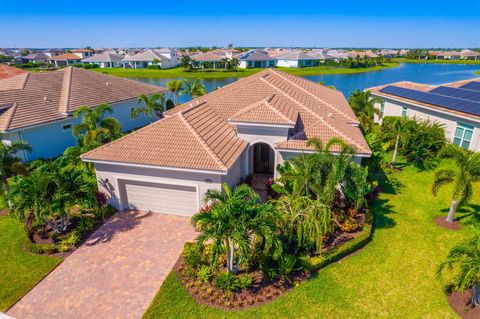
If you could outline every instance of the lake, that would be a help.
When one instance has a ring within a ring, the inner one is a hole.
[[[340,74],[309,76],[304,77],[315,82],[319,82],[323,81],[326,85],[332,85],[337,89],[343,92],[347,98],[352,91],[358,89],[362,90],[366,88],[383,84],[401,81],[409,81],[430,84],[440,84],[462,80],[476,77],[475,71],[480,70],[480,65],[437,64],[422,64],[404,63],[397,67],[380,71],[352,74]],[[209,92],[218,87],[220,87],[238,80],[235,78],[219,78],[215,79],[200,79],[200,81]],[[171,78],[156,79],[142,78],[133,78],[136,80],[165,87],[167,82],[174,80]],[[185,102],[191,99],[187,96],[180,96],[180,102]]]

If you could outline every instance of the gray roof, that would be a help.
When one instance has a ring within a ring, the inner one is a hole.
[[[106,52],[104,53],[98,54],[91,57],[86,58],[81,61],[83,62],[120,62],[123,58],[122,56],[115,54]]]
[[[295,61],[302,60],[316,60],[320,59],[319,57],[315,57],[311,55],[307,54],[303,52],[288,52],[288,53],[277,56],[277,60],[291,60]]]
[[[276,59],[268,55],[265,51],[257,50],[251,50],[253,51],[249,51],[243,54],[239,57],[240,60],[249,61],[263,61],[274,60]]]
[[[39,52],[41,53],[32,53],[25,56],[22,58],[25,59],[31,60],[38,59],[45,59],[45,60],[50,58],[47,54],[43,53]]]
[[[156,50],[149,49],[149,50],[144,51],[129,57],[124,58],[123,61],[138,61],[143,62],[152,61],[155,59],[157,59],[161,61],[164,60],[169,60],[168,58],[161,54],[163,53]]]

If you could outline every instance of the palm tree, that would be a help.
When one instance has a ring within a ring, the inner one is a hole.
[[[473,237],[465,242],[459,244],[450,250],[445,261],[438,266],[437,276],[441,278],[443,271],[447,269],[451,271],[455,269],[458,271],[453,278],[453,287],[455,290],[462,291],[480,284],[480,227],[476,226]],[[472,304],[475,305],[474,294],[472,294]]]
[[[132,109],[131,115],[132,119],[136,119],[140,113],[142,113],[149,118],[150,123],[154,122],[153,121],[153,116],[156,115],[160,118],[162,116],[164,109],[165,98],[163,94],[154,94],[149,97],[144,94],[138,97],[138,103],[144,105],[144,106]]]
[[[470,200],[473,195],[473,183],[480,181],[480,153],[473,153],[473,152],[459,147],[452,144],[449,144],[442,152],[444,156],[453,158],[457,167],[457,170],[447,169],[439,169],[435,174],[432,189],[433,194],[435,197],[441,187],[448,184],[453,184],[452,200],[447,218],[448,223],[453,223],[454,217],[457,207],[466,204]]]
[[[174,105],[178,105],[178,97],[183,88],[183,82],[180,80],[173,80],[168,82],[167,81],[167,86],[171,93],[171,96],[173,96],[173,99]]]
[[[74,117],[82,116],[81,122],[74,127],[72,131],[73,135],[77,138],[81,145],[90,149],[100,145],[101,144],[115,139],[121,136],[121,124],[116,118],[104,116],[108,113],[112,114],[113,112],[112,108],[107,104],[102,104],[93,109],[86,106],[81,107],[74,112]]]
[[[380,116],[381,114],[380,110],[375,107],[376,103],[380,103],[383,101],[378,97],[372,97],[370,91],[365,92],[357,90],[350,95],[349,99],[349,103],[358,118],[363,129],[370,132],[374,124],[374,115]]]
[[[184,68],[186,70],[193,70],[194,65],[195,61],[195,60],[190,57],[191,56],[185,55],[181,58],[180,66]]]
[[[18,158],[16,154],[21,151],[31,151],[31,147],[28,143],[21,141],[16,141],[11,143],[1,140],[1,134],[0,136],[0,179],[3,185],[4,191],[6,194],[9,191],[8,178],[15,174],[26,174],[27,171],[20,158]]]
[[[396,118],[393,124],[393,128],[396,136],[395,139],[395,145],[391,163],[391,166],[394,167],[396,166],[396,161],[398,152],[398,148],[401,135],[405,128],[405,123],[404,118],[400,117],[399,117],[397,118]]]
[[[181,92],[182,96],[183,94],[187,94],[189,95],[194,99],[203,95],[207,94],[207,92],[205,88],[202,84],[200,84],[198,79],[196,79],[196,80],[192,82],[189,80],[183,80],[184,87]]]
[[[227,185],[223,184],[223,192],[217,191],[212,191],[206,194],[206,201],[212,203],[209,209],[201,211],[192,217],[192,223],[200,229],[200,234],[197,238],[197,242],[202,245],[207,241],[211,241],[213,245],[213,251],[211,259],[212,267],[215,267],[219,254],[227,254],[227,270],[234,273],[238,271],[238,265],[242,258],[247,259],[252,248],[252,240],[262,243],[264,253],[271,253],[275,258],[279,257],[282,251],[281,243],[276,234],[275,222],[278,218],[278,213],[274,206],[267,204],[261,205],[259,197],[247,184],[238,185],[233,192]],[[235,262],[235,254],[238,250],[238,260]]]

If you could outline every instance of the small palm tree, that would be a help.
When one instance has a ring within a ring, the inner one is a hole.
[[[17,141],[10,143],[2,140],[0,135],[0,178],[2,185],[3,183],[4,192],[8,193],[9,189],[8,180],[9,177],[15,174],[26,174],[27,171],[20,158],[18,158],[16,154],[21,151],[31,151],[31,147],[28,143],[21,141]]]
[[[82,115],[82,119],[80,123],[74,126],[72,132],[83,147],[92,148],[96,147],[104,143],[115,139],[121,136],[121,124],[116,118],[110,117],[105,117],[106,114],[112,114],[113,112],[112,108],[107,104],[102,104],[93,109],[86,106],[81,107],[74,112],[74,117],[78,118]]]
[[[187,94],[191,96],[192,98],[196,98],[204,95],[208,93],[207,92],[205,88],[202,84],[200,84],[198,79],[194,80],[196,81],[184,80],[183,81],[184,87],[181,92],[182,95]]]
[[[397,118],[396,118],[393,124],[393,126],[395,133],[396,137],[395,138],[395,145],[392,159],[391,164],[392,168],[396,166],[397,155],[398,153],[398,148],[401,135],[404,130],[405,127],[404,122],[405,124],[404,118],[400,117],[399,117]]]
[[[441,187],[448,184],[453,184],[452,200],[447,218],[448,223],[453,223],[455,214],[457,207],[466,204],[470,200],[473,195],[473,183],[480,181],[480,153],[475,153],[452,144],[447,146],[442,152],[444,156],[453,158],[457,167],[457,170],[447,169],[441,169],[436,172],[434,178],[434,182],[432,186],[433,195],[436,196]]]
[[[456,268],[457,272],[453,279],[453,288],[458,291],[462,291],[480,284],[480,226],[477,226],[474,233],[474,236],[470,239],[456,246],[450,250],[445,261],[438,266],[437,276],[441,278],[443,271],[447,269],[451,271]],[[472,302],[474,297],[472,293]]]
[[[181,91],[183,90],[184,84],[181,80],[174,80],[167,82],[167,86],[171,93],[172,98],[173,96],[173,101],[175,105],[178,105],[178,98]]]
[[[375,103],[381,103],[382,101],[380,98],[371,96],[371,92],[369,91],[364,92],[359,90],[355,90],[350,96],[349,99],[349,103],[352,109],[358,118],[363,129],[370,131],[374,124],[374,115],[380,116],[381,114],[379,109],[375,107]]]
[[[142,113],[149,118],[150,123],[154,122],[153,121],[153,116],[156,115],[160,118],[163,114],[164,108],[165,98],[163,94],[154,94],[149,97],[144,94],[138,97],[138,103],[144,105],[144,106],[132,109],[131,115],[132,119],[137,119],[138,115]]]
[[[213,191],[206,194],[206,201],[211,203],[210,209],[199,212],[192,217],[192,223],[200,229],[200,234],[197,238],[197,242],[202,245],[207,241],[212,241],[213,249],[211,261],[212,267],[215,267],[219,254],[226,254],[227,260],[227,271],[235,273],[238,269],[238,265],[242,258],[247,259],[252,248],[252,241],[255,240],[261,244],[265,253],[270,252],[275,258],[279,257],[282,251],[281,243],[277,236],[275,224],[279,214],[273,205],[267,204],[261,205],[259,197],[248,185],[244,184],[238,186],[232,191],[227,185],[223,183],[223,192]],[[235,261],[236,250],[238,259]]]

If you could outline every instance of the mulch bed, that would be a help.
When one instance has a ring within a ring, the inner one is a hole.
[[[182,283],[189,293],[198,303],[221,309],[227,310],[242,309],[249,308],[270,302],[289,291],[304,280],[310,277],[310,273],[306,271],[294,271],[289,277],[289,281],[281,279],[277,279],[273,281],[264,281],[261,271],[256,271],[249,273],[253,280],[252,286],[238,291],[233,291],[229,294],[223,290],[215,287],[212,283],[207,283],[197,279],[186,276],[183,272],[182,258],[180,258],[174,268]]]
[[[463,292],[453,292],[448,295],[448,302],[452,308],[456,311],[459,316],[464,319],[480,319],[480,307],[473,308],[471,304],[472,289],[469,289]]]
[[[461,226],[459,222],[454,220],[454,222],[452,223],[450,223],[447,221],[445,216],[437,216],[435,219],[435,223],[440,227],[452,230],[457,230],[461,229]]]

